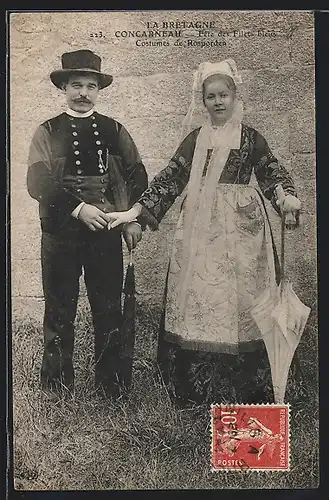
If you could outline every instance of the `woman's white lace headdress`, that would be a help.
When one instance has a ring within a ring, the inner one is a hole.
[[[220,62],[213,63],[209,62],[202,62],[194,73],[193,76],[191,101],[186,115],[182,123],[181,132],[179,143],[182,141],[191,130],[192,122],[196,106],[197,96],[199,97],[199,101],[202,101],[203,85],[204,81],[209,77],[218,74],[225,75],[231,77],[235,84],[237,86],[243,82],[237,69],[235,61],[232,59],[227,59]]]

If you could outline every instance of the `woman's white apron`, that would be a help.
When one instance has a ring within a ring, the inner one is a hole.
[[[243,185],[224,184],[218,183],[211,209],[210,224],[203,228],[204,233],[198,241],[194,242],[195,248],[189,267],[189,273],[186,284],[184,309],[180,308],[180,298],[182,278],[184,253],[184,224],[186,220],[184,203],[176,229],[168,274],[165,320],[166,338],[190,349],[232,353],[253,349],[254,341],[261,339],[261,335],[250,313],[255,300],[267,287],[276,287],[273,247],[269,223],[261,195],[255,188]]]

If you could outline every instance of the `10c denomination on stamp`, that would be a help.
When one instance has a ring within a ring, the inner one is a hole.
[[[290,459],[289,418],[289,405],[281,404],[272,404],[246,405],[242,404],[226,405],[212,404],[211,409],[211,428],[212,432],[211,443],[211,467],[213,471],[228,470],[288,471]]]

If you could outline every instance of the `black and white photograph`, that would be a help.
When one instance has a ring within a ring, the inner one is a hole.
[[[22,491],[313,489],[319,486],[319,402],[315,88],[314,12],[308,11],[209,11],[94,11],[25,11],[9,12],[9,141],[11,313],[13,488]]]

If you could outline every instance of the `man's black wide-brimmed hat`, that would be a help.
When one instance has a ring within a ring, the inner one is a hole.
[[[98,77],[100,90],[110,85],[113,80],[113,76],[109,74],[101,73],[101,58],[90,50],[79,50],[72,52],[64,53],[61,58],[62,64],[62,69],[56,70],[49,75],[52,82],[56,87],[61,88],[61,86],[72,72],[77,73],[89,73],[94,74]]]

